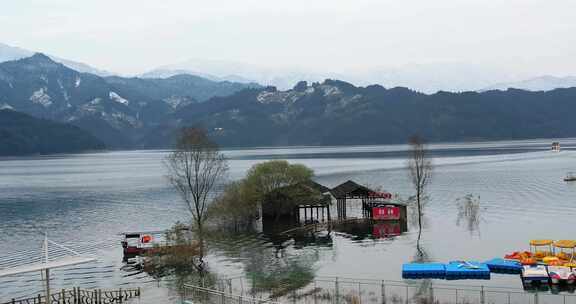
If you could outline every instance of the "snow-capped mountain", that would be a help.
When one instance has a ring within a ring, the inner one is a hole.
[[[100,76],[108,76],[115,75],[112,73],[101,69],[95,68],[87,64],[75,61],[65,59],[54,56],[48,55],[51,59],[55,61],[63,64],[68,67],[77,71],[85,73],[89,73]],[[36,52],[21,48],[15,47],[0,43],[0,63],[8,61],[16,60],[32,56]]]
[[[387,87],[408,87],[417,91],[431,94],[440,91],[450,91],[454,92],[467,91],[473,91],[490,86],[496,82],[509,82],[521,79],[519,75],[513,75],[502,69],[480,64],[474,64],[455,62],[447,62],[423,64],[409,64],[393,67],[379,66],[377,62],[370,68],[353,68],[334,70],[327,69],[323,72],[316,72],[306,68],[290,67],[278,68],[269,68],[251,64],[223,61],[191,59],[183,62],[163,66],[144,74],[145,77],[163,77],[186,73],[216,79],[225,79],[238,82],[252,81],[267,86],[274,86],[281,90],[291,89],[298,81],[320,82],[326,79],[340,79],[361,86],[377,84]]]
[[[281,90],[290,89],[299,81],[318,82],[328,78],[343,78],[342,75],[334,73],[316,73],[294,68],[268,68],[255,65],[235,62],[211,60],[190,59],[179,63],[162,66],[143,74],[142,77],[164,77],[179,74],[185,74],[196,75],[214,80],[244,83],[257,83],[266,86],[274,86]]]
[[[113,77],[102,77],[88,73],[81,73],[53,60],[47,56],[39,53],[26,58],[0,63],[0,107],[30,114],[37,117],[75,124],[87,129],[111,147],[132,144],[130,139],[135,139],[138,133],[163,121],[166,116],[192,103],[204,101],[212,97],[229,95],[245,88],[255,86],[228,82],[217,82],[191,75],[179,75],[163,79],[150,79]]]

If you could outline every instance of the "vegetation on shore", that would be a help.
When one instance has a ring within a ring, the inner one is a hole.
[[[287,161],[283,160],[273,160],[253,165],[248,171],[246,177],[240,180],[232,182],[225,186],[224,190],[214,201],[210,206],[208,211],[209,215],[217,225],[237,230],[250,226],[259,215],[259,208],[265,201],[270,193],[277,191],[290,200],[297,197],[301,199],[303,194],[288,187],[305,182],[310,181],[314,174],[313,170],[301,164],[291,164]],[[269,203],[275,204],[275,208],[283,208],[282,204],[286,200],[274,200]]]

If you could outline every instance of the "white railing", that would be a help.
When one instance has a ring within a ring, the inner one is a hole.
[[[576,304],[575,287],[542,285],[538,288],[544,288],[548,291],[537,290],[529,291],[521,289],[466,285],[434,282],[430,280],[404,281],[376,280],[370,280],[335,277],[318,277],[303,287],[292,288],[290,282],[286,282],[276,290],[260,288],[258,283],[245,278],[237,277],[225,280],[217,287],[224,292],[245,295],[255,298],[269,299],[281,303],[346,304],[378,303],[383,304],[426,304],[430,303],[439,304],[569,304]]]
[[[267,299],[247,297],[247,296],[237,295],[218,290],[210,289],[193,285],[185,285],[184,289],[183,302],[185,304],[226,304],[230,303],[239,304],[280,304],[278,303]]]

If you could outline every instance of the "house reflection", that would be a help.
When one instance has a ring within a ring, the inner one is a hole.
[[[263,232],[269,241],[280,248],[284,248],[289,244],[298,248],[302,248],[308,246],[314,246],[331,247],[333,242],[333,233],[336,232],[343,236],[354,240],[375,239],[390,239],[400,235],[408,230],[407,221],[397,220],[375,220],[362,218],[360,219],[349,219],[341,221],[333,221],[328,223],[312,225],[302,226],[290,222],[286,222],[282,225],[284,232],[278,232],[278,221],[263,222]]]
[[[408,230],[406,221],[398,220],[383,220],[361,219],[357,219],[355,220],[349,220],[340,222],[333,225],[332,230],[343,234],[343,236],[348,237],[354,240],[375,239],[391,239],[402,234]]]
[[[287,220],[285,221],[263,220],[262,233],[269,242],[272,243],[277,250],[282,250],[289,246],[299,249],[310,246],[317,247],[332,247],[333,243],[332,236],[329,229],[326,229],[328,225],[317,226],[311,225],[305,226],[301,226],[293,221]]]

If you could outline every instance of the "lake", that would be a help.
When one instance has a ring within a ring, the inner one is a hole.
[[[114,151],[104,153],[5,158],[0,160],[0,269],[40,260],[43,232],[47,230],[50,238],[82,253],[92,254],[98,258],[98,262],[54,271],[54,288],[81,286],[85,288],[113,288],[135,286],[151,286],[144,295],[153,298],[175,297],[168,279],[159,282],[142,272],[123,270],[119,233],[126,231],[164,230],[177,221],[187,221],[188,215],[185,207],[167,183],[162,161],[167,151]],[[551,140],[540,140],[445,144],[430,145],[435,165],[429,196],[421,244],[432,260],[443,262],[454,260],[485,260],[518,250],[528,250],[528,240],[538,238],[573,239],[573,225],[576,212],[576,184],[567,183],[562,180],[568,171],[576,171],[576,139],[562,139],[562,152],[549,152]],[[267,274],[298,268],[317,278],[332,276],[366,279],[401,280],[401,264],[412,261],[416,252],[417,227],[409,223],[408,231],[398,236],[381,238],[371,233],[373,227],[343,227],[332,232],[325,242],[288,239],[279,240],[268,233],[246,233],[214,237],[209,245],[208,268],[219,276],[241,277],[256,273]],[[407,197],[413,194],[406,167],[406,146],[401,145],[381,146],[256,148],[225,150],[230,166],[229,180],[241,178],[252,164],[271,159],[283,159],[307,165],[315,170],[317,182],[332,187],[348,180],[371,186],[381,186],[384,190]],[[0,278],[0,300],[36,295],[42,288],[39,274],[31,274]],[[472,230],[458,221],[457,200],[469,193],[480,197],[482,220],[477,228]],[[470,284],[522,288],[518,276],[493,276],[490,281],[466,281],[461,284]],[[61,254],[61,250],[54,249],[53,256]]]

